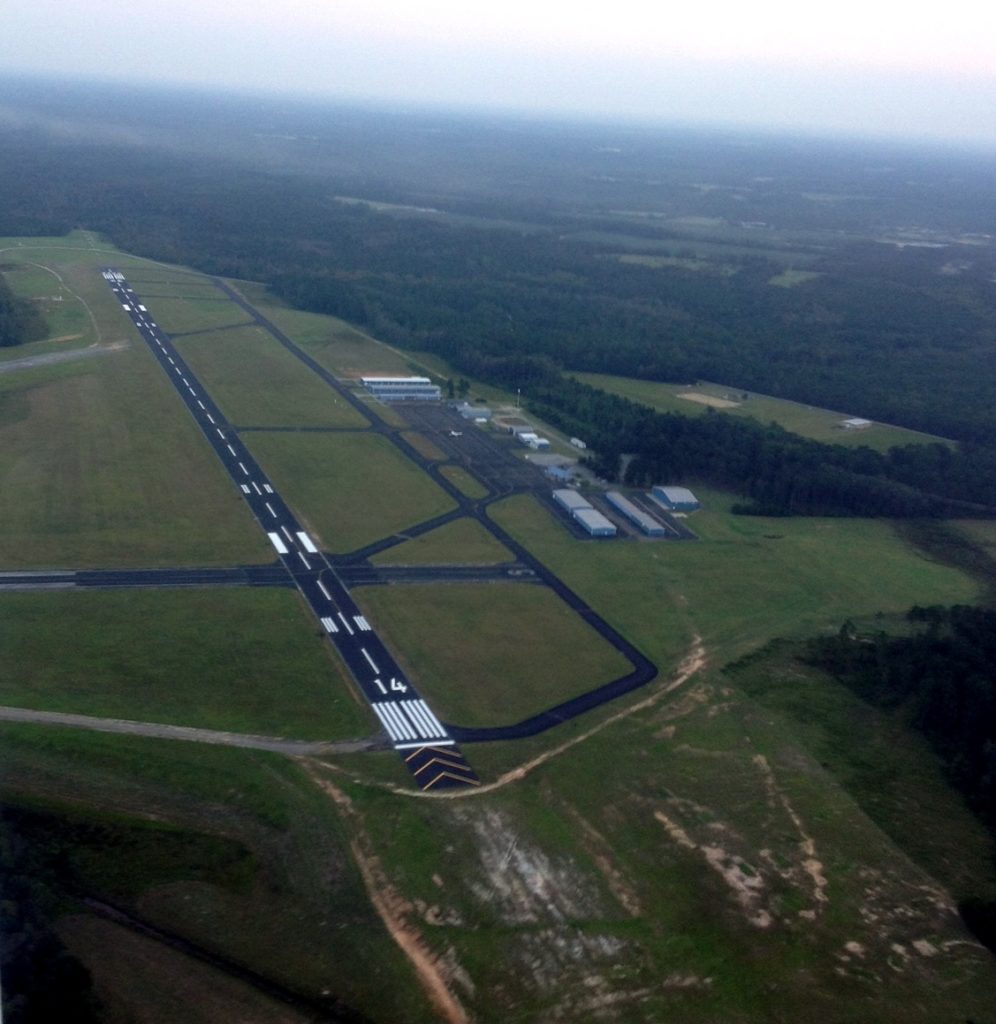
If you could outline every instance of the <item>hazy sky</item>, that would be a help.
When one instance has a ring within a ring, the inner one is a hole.
[[[276,92],[607,116],[967,139],[996,144],[996,5],[990,1],[840,0],[816,7],[786,0],[681,0],[609,0],[601,3],[506,0],[491,4],[452,0],[173,0],[136,4],[123,0],[5,0],[0,38],[0,67],[9,70],[218,85]]]

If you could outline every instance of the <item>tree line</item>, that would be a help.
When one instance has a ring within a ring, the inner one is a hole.
[[[14,346],[44,338],[48,334],[44,318],[34,302],[14,295],[0,272],[0,347]]]

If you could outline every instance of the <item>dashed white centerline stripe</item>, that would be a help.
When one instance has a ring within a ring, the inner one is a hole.
[[[292,543],[293,539],[289,531],[285,525],[281,525],[281,529],[288,541]]]
[[[214,425],[215,421],[211,414],[207,412],[207,418],[212,425]]]
[[[252,481],[252,486],[255,491],[256,491],[257,495],[261,495],[262,493],[259,488],[255,481]]]
[[[319,580],[317,584],[319,588],[327,600],[331,601],[331,596],[330,594],[322,582]]]
[[[344,626],[349,634],[350,636],[354,635],[354,632],[342,612],[337,612],[338,616]]]
[[[221,429],[216,427],[216,431],[219,437],[223,440],[225,439],[225,435]]]
[[[232,445],[229,443],[227,447],[231,455],[234,457],[236,456],[236,452]]]
[[[238,464],[240,467],[244,475],[248,476],[249,472],[241,461]]]
[[[206,407],[204,405],[202,401],[198,400],[198,406],[204,411]]]
[[[277,518],[277,514],[269,502],[265,502],[265,506],[273,518]],[[247,492],[249,490],[246,488]]]
[[[380,673],[379,669],[377,665],[369,654],[365,648],[361,648],[361,652],[368,663],[375,673],[379,675]]]

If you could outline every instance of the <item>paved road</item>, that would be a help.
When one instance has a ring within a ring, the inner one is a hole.
[[[424,790],[480,784],[449,732],[414,688],[357,605],[328,560],[308,535],[213,400],[119,270],[105,267],[103,276],[169,379],[233,481],[288,573],[343,659],[412,776]]]
[[[269,751],[297,756],[355,752],[385,748],[383,741],[376,737],[339,741],[302,741],[189,727],[57,712],[51,712],[0,705],[0,721],[22,722],[69,727],[101,732],[133,735]]]

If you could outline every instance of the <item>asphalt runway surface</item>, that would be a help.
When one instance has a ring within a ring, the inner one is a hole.
[[[112,267],[102,270],[104,278],[170,380],[274,548],[277,556],[342,658],[412,776],[424,790],[478,785],[479,781],[446,728],[419,695],[357,605],[323,553],[317,548],[215,403],[121,273]]]
[[[399,407],[411,428],[424,431],[445,454],[474,475],[490,492],[482,501],[469,499],[394,428],[371,416],[369,405],[303,350],[224,281],[214,279],[215,285],[261,327],[370,421],[370,430],[386,437],[448,493],[458,508],[426,523],[334,559],[317,549],[225,418],[120,273],[109,268],[103,274],[203,432],[276,550],[276,565],[210,570],[116,570],[117,583],[104,570],[72,574],[76,581],[67,581],[66,574],[53,574],[50,585],[194,585],[292,585],[298,588],[339,652],[412,775],[424,789],[476,785],[479,781],[456,744],[523,738],[536,735],[653,681],[658,668],[485,513],[488,505],[512,493],[542,494],[549,486],[539,471],[443,406],[411,402]],[[630,673],[519,722],[504,726],[470,728],[440,721],[416,691],[348,593],[350,586],[384,583],[429,582],[463,579],[546,584],[588,624],[631,662]],[[477,521],[511,551],[512,561],[498,567],[374,567],[369,556],[464,515]],[[0,577],[0,586],[14,585],[9,574]]]

